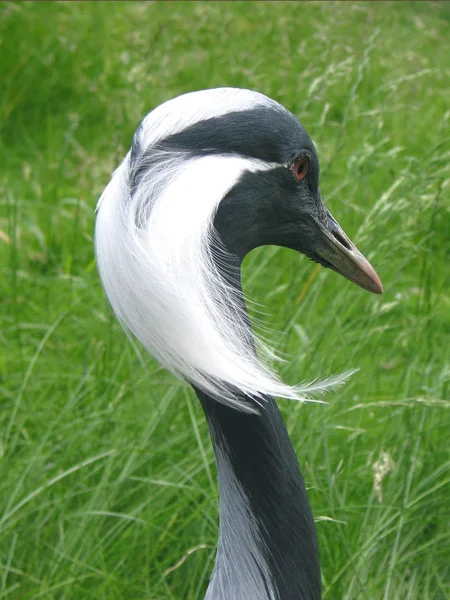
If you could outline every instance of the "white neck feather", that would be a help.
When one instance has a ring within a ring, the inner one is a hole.
[[[95,239],[98,267],[105,290],[114,311],[124,327],[135,335],[150,353],[169,370],[222,402],[250,412],[255,411],[250,404],[237,397],[239,393],[259,401],[266,395],[302,400],[313,392],[322,391],[343,381],[345,375],[322,382],[293,387],[282,383],[268,365],[268,357],[274,357],[261,341],[255,340],[260,359],[248,343],[252,334],[236,298],[237,291],[220,276],[212,256],[211,247],[226,260],[226,252],[220,245],[213,223],[219,203],[245,172],[269,169],[275,165],[253,159],[232,155],[193,157],[183,153],[170,153],[152,149],[155,142],[199,120],[273,101],[260,94],[243,90],[222,89],[190,94],[175,99],[157,108],[144,119],[137,133],[139,146],[145,150],[140,167],[143,174],[135,189],[130,190],[130,152],[115,172],[98,203]]]

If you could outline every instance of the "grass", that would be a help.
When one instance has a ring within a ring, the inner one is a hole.
[[[3,3],[0,8],[0,153],[1,352],[0,361],[0,599],[202,599],[213,562],[217,531],[217,494],[214,463],[205,423],[195,396],[128,341],[109,310],[96,273],[92,244],[95,202],[122,156],[141,117],[159,102],[189,90],[228,85],[256,88],[283,103],[299,117],[317,144],[322,166],[321,193],[342,225],[375,266],[385,286],[385,296],[374,297],[290,251],[270,247],[257,250],[246,259],[244,281],[247,294],[264,305],[276,349],[288,359],[280,367],[283,378],[293,383],[355,367],[361,368],[346,387],[327,396],[328,405],[280,403],[308,485],[319,534],[325,600],[442,600],[450,597],[449,469],[450,347],[450,106],[449,4],[436,2],[214,3]]]

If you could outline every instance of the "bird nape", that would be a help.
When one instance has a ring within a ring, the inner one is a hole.
[[[322,596],[315,526],[297,459],[274,397],[303,400],[345,381],[346,374],[317,383],[291,386],[282,382],[270,367],[271,351],[252,332],[241,286],[240,265],[246,253],[262,245],[276,245],[295,249],[373,293],[382,293],[382,285],[373,268],[351,242],[322,202],[319,186],[319,163],[316,149],[304,128],[287,109],[260,93],[242,89],[222,88],[189,93],[161,104],[142,120],[133,138],[131,149],[114,174],[98,202],[95,238],[97,264],[105,292],[118,319],[162,365],[194,387],[206,415],[217,464],[220,504],[219,538],[215,564],[206,596],[207,600],[316,600]]]

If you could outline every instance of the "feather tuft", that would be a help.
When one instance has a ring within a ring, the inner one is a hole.
[[[268,365],[275,355],[262,341],[254,337],[236,291],[219,273],[212,256],[212,243],[216,252],[224,252],[217,243],[213,222],[220,201],[246,172],[272,169],[275,165],[254,159],[233,155],[193,156],[189,153],[164,151],[159,143],[165,137],[203,118],[273,102],[259,93],[227,89],[202,92],[207,98],[189,94],[158,107],[143,120],[135,136],[133,148],[116,170],[98,202],[95,238],[97,264],[106,294],[116,315],[126,330],[135,336],[154,357],[171,372],[224,403],[246,412],[256,412],[264,406],[265,396],[275,396],[304,401],[342,384],[351,372],[303,385],[291,386],[284,384]],[[253,351],[255,341],[259,356]]]

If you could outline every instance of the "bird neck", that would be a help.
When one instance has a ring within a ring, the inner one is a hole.
[[[243,413],[224,405],[198,391],[198,395],[207,419],[216,459],[220,498],[220,515],[219,538],[216,561],[207,599],[222,600],[318,600],[320,596],[320,575],[315,527],[302,476],[289,436],[275,401],[269,398],[265,407],[259,415]]]
[[[220,499],[220,518],[218,547],[215,566],[205,600],[320,600],[320,572],[315,525],[297,459],[285,425],[276,402],[268,397],[259,414],[246,414],[223,404],[196,389],[206,417],[216,458]],[[239,271],[235,271],[234,286],[241,292]]]

